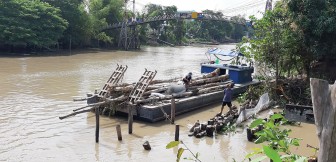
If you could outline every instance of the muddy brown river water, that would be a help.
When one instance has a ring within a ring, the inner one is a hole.
[[[139,162],[171,162],[176,161],[177,148],[168,150],[164,147],[174,139],[175,126],[166,121],[155,123],[148,123],[135,120],[133,128],[133,134],[128,135],[127,118],[121,117],[108,118],[100,117],[100,140],[98,144],[95,143],[95,118],[93,113],[85,113],[60,121],[58,117],[71,113],[73,109],[86,105],[86,102],[73,102],[72,99],[76,96],[85,96],[85,94],[101,88],[117,65],[128,65],[128,69],[123,80],[125,82],[136,82],[145,69],[158,71],[156,79],[165,79],[181,77],[190,71],[196,74],[200,74],[200,63],[208,60],[204,54],[208,47],[144,47],[139,51],[91,51],[69,56],[0,58],[0,161],[17,162],[58,162],[62,161],[81,162],[91,162],[95,161],[118,162],[128,161]],[[205,121],[214,116],[221,109],[219,104],[200,109],[177,117],[175,123],[180,125],[180,138],[193,153],[200,152],[200,161],[205,162],[233,161],[233,159],[240,161],[244,160],[244,156],[250,152],[256,145],[247,141],[245,130],[239,130],[236,134],[220,135],[213,137],[200,138],[188,137],[188,130],[196,120]],[[294,152],[302,155],[309,156],[315,154],[312,150],[306,147],[307,143],[314,146],[318,146],[315,126],[310,124],[303,124],[299,127],[291,127],[293,137],[304,138],[299,148],[293,148]],[[117,124],[121,124],[123,139],[120,143],[117,139],[115,128]],[[148,140],[152,148],[152,151],[145,151],[141,145]],[[234,48],[234,45],[228,44],[220,47],[228,50]],[[182,157],[191,157],[191,154],[185,151]]]

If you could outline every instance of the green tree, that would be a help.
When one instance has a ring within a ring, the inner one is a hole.
[[[288,8],[290,15],[290,17],[293,22],[293,28],[298,34],[302,42],[299,55],[303,60],[304,68],[307,73],[307,79],[309,79],[312,65],[312,62],[320,60],[325,61],[327,66],[325,66],[324,72],[329,72],[328,65],[333,65],[336,58],[336,43],[334,39],[336,35],[336,1],[332,0],[327,0],[323,1],[317,0],[285,0],[288,4]],[[334,74],[334,78],[330,80],[336,79]]]
[[[62,44],[64,48],[68,48],[70,44],[70,39],[71,41],[71,46],[74,47],[81,47],[90,43],[90,39],[92,34],[92,23],[88,13],[85,9],[86,5],[82,2],[82,0],[43,0],[43,1],[48,3],[53,6],[60,9],[62,17],[69,23],[67,28],[64,32],[62,38],[60,39],[60,43]]]
[[[159,38],[159,39],[175,44],[181,44],[185,34],[185,25],[184,21],[180,20],[170,20],[166,21],[162,21],[150,22],[148,28],[151,33],[147,33]],[[168,15],[173,15],[177,13],[177,9],[176,6],[168,6],[164,7],[160,5],[153,4],[150,4],[146,5],[144,13],[145,19],[161,16]]]
[[[123,0],[90,0],[89,8],[89,12],[93,26],[93,35],[92,37],[97,40],[98,40],[98,46],[100,40],[106,44],[113,44],[113,40],[114,42],[118,36],[117,32],[113,31],[114,30],[108,31],[103,31],[101,30],[103,27],[116,22],[120,22],[123,21],[123,15],[124,7]]]
[[[285,3],[278,2],[275,7],[272,11],[267,11],[260,20],[252,16],[251,19],[254,23],[254,37],[249,40],[250,45],[247,51],[243,49],[242,53],[243,52],[247,53],[249,51],[254,54],[254,58],[258,63],[266,65],[269,69],[274,69],[276,80],[281,76],[281,71],[293,68],[291,65],[294,64],[300,63],[300,59],[299,59],[292,53],[298,51],[299,40],[295,36],[296,33],[292,30],[290,21],[288,21],[288,14]],[[292,63],[290,66],[289,63]]]
[[[30,1],[32,0],[7,0],[0,2],[0,30],[2,31],[0,34],[0,42],[11,46],[20,45],[26,46],[47,47],[51,46],[56,44],[59,38],[61,38],[63,32],[66,28],[68,24],[67,21],[62,18],[60,14],[60,10],[46,3],[42,2],[38,0]]]
[[[239,16],[234,16],[230,18],[232,25],[233,23],[233,29],[231,37],[237,41],[240,41],[245,34],[246,30],[247,31],[245,27],[241,24],[244,24],[246,22],[245,18],[241,17],[243,16],[237,15]]]
[[[162,16],[164,15],[164,11],[162,6],[161,5],[153,4],[149,4],[145,6],[145,12],[144,14],[146,18],[153,17]],[[159,30],[161,26],[162,22],[152,22],[150,23],[149,24],[150,28],[157,30]]]
[[[188,22],[188,27],[187,31],[189,35],[193,35],[194,37],[204,41],[212,41],[223,42],[232,41],[231,38],[235,38],[240,41],[246,29],[243,25],[241,21],[246,21],[242,18],[238,17],[234,19],[229,19],[226,21],[206,21],[201,19],[197,19],[194,21]],[[215,12],[211,10],[204,10],[202,13],[206,16],[214,16],[224,18],[224,15],[220,12]],[[232,22],[237,20],[237,22]]]

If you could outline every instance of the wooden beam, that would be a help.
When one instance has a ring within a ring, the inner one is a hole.
[[[96,107],[95,113],[96,117],[96,128],[95,135],[96,139],[95,137],[96,140],[96,143],[100,142],[99,141],[99,115],[100,117],[99,111],[99,107]]]
[[[132,134],[133,126],[133,117],[132,110],[132,106],[130,103],[128,106],[128,130],[129,134]]]
[[[335,113],[336,109],[336,81],[333,85],[329,85],[328,81],[312,78],[310,80],[311,93],[313,106],[313,110],[315,118],[315,124],[317,128],[317,135],[320,143],[318,157],[318,161],[327,162],[334,162],[336,158],[336,129],[336,117]]]
[[[174,124],[175,118],[175,113],[176,109],[175,98],[172,98],[171,101],[171,124]]]

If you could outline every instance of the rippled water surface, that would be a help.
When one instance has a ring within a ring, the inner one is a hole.
[[[208,47],[143,47],[141,51],[103,51],[97,52],[91,51],[69,56],[31,57],[13,58],[1,57],[0,62],[0,161],[8,161],[12,162],[25,161],[57,162],[62,161],[82,162],[103,161],[143,161],[167,162],[176,160],[177,149],[165,149],[166,144],[174,140],[175,126],[166,121],[155,123],[147,123],[139,121],[134,121],[133,134],[128,135],[127,119],[122,117],[100,118],[100,139],[99,144],[95,144],[95,118],[93,113],[84,113],[71,118],[61,120],[57,117],[71,113],[73,109],[84,106],[86,102],[73,102],[72,99],[77,96],[85,96],[85,94],[101,88],[118,64],[128,66],[123,82],[136,82],[145,69],[158,71],[156,79],[164,79],[181,77],[190,71],[196,74],[200,74],[200,63],[208,60],[204,54]],[[184,115],[178,116],[175,123],[180,125],[180,138],[194,153],[199,152],[202,162],[227,161],[234,159],[242,161],[244,157],[255,145],[248,142],[244,131],[229,135],[219,135],[213,138],[198,138],[188,137],[188,131],[192,124],[197,120],[205,121],[214,116],[220,109],[220,105],[213,105]],[[303,124],[300,128],[294,126],[292,136],[304,138],[301,148],[295,148],[295,152],[306,155],[313,155],[313,151],[304,146],[308,143],[317,147],[317,139],[314,125]],[[118,142],[115,128],[117,124],[121,125],[123,137],[122,141]],[[152,148],[152,151],[145,151],[141,145],[148,140]],[[232,49],[235,45],[222,45],[221,48]],[[186,150],[182,157],[192,157]]]

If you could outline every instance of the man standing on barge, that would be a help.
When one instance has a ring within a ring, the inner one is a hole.
[[[232,106],[232,102],[231,104],[232,100],[232,93],[231,84],[228,84],[226,88],[224,90],[224,95],[222,105],[220,114],[222,114],[224,107],[226,104],[229,108],[229,112],[233,111],[232,110],[231,108]]]

